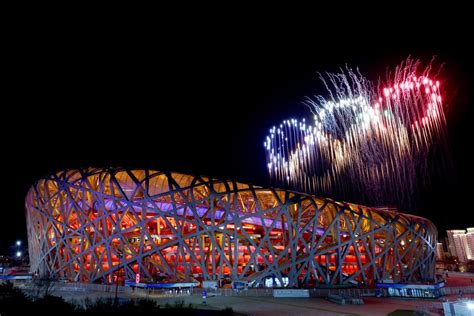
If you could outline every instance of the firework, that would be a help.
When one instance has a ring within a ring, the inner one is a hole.
[[[295,119],[285,120],[278,126],[271,128],[264,143],[269,174],[274,181],[297,190],[315,194],[326,194],[340,196],[357,196],[359,200],[376,204],[386,204],[409,205],[418,184],[418,178],[426,175],[428,155],[434,146],[445,142],[446,123],[439,81],[430,74],[431,65],[419,73],[419,62],[408,59],[387,76],[385,84],[374,85],[359,73],[347,68],[338,73],[319,76],[329,91],[329,98],[318,96],[305,101],[313,113],[313,123]]]

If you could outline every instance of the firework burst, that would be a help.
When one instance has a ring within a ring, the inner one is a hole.
[[[285,120],[278,126],[271,128],[264,143],[269,174],[277,183],[297,190],[315,194],[327,194],[340,197],[356,196],[362,201],[377,204],[392,204],[410,206],[413,194],[417,189],[419,177],[426,176],[427,162],[430,151],[435,145],[445,144],[446,122],[439,81],[431,74],[431,65],[420,72],[419,62],[408,59],[387,76],[385,84],[380,83],[375,86],[359,73],[347,68],[339,73],[330,73],[320,76],[328,91],[330,97],[317,96],[304,102],[310,107],[313,114],[313,123],[295,119]]]

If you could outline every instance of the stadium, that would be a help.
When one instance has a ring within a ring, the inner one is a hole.
[[[85,168],[60,172],[38,180],[29,191],[26,198],[26,212],[31,272],[40,276],[67,279],[74,282],[95,283],[110,283],[134,280],[139,273],[143,282],[187,282],[227,279],[246,282],[254,287],[297,287],[374,285],[378,281],[408,282],[433,281],[435,272],[435,251],[437,232],[435,226],[427,219],[387,209],[368,207],[290,191],[198,176],[150,170],[131,170],[120,168]]]

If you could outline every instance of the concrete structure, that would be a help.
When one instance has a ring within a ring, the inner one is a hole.
[[[249,286],[270,286],[283,287],[328,285],[373,284],[378,280],[415,282],[434,279],[437,230],[429,220],[416,216],[341,202],[300,193],[211,178],[150,170],[106,169],[87,168],[59,172],[39,180],[30,190],[26,199],[28,238],[31,272],[73,281],[95,283],[112,283],[116,280],[135,280],[139,274],[140,282],[182,282],[225,279],[248,282]]]

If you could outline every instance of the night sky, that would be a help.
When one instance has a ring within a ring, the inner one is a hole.
[[[473,54],[467,41],[380,41],[350,42],[346,45],[339,40],[321,40],[316,33],[303,39],[250,31],[243,34],[221,34],[192,29],[182,33],[130,33],[107,30],[60,30],[54,27],[52,32],[30,30],[15,39],[8,50],[7,83],[4,88],[9,97],[6,106],[11,110],[2,116],[10,125],[2,126],[3,190],[2,223],[0,245],[1,253],[5,253],[17,238],[26,240],[24,199],[28,189],[38,178],[63,169],[84,166],[117,166],[177,171],[231,179],[262,185],[268,185],[263,142],[269,128],[284,119],[310,117],[308,109],[301,103],[305,96],[326,93],[319,80],[317,72],[334,71],[346,64],[357,67],[372,81],[385,74],[387,66],[392,68],[410,55],[428,62],[434,54],[445,64],[441,79],[448,89],[448,125],[455,171],[446,179],[437,179],[420,197],[420,208],[409,212],[430,218],[442,232],[448,228],[463,228],[474,225],[470,183],[472,171],[472,94]]]

